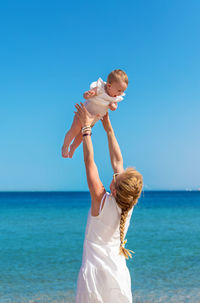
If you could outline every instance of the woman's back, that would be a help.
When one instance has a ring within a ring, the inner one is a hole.
[[[106,193],[102,200],[103,201],[105,197],[105,202],[103,208],[101,209],[102,202],[100,208],[100,212],[98,216],[91,216],[91,210],[89,210],[87,223],[85,235],[85,239],[86,239],[95,243],[102,245],[110,246],[111,245],[115,246],[119,248],[120,244],[120,230],[119,228],[121,211],[116,202],[114,197],[110,193]],[[126,222],[124,236],[125,237],[129,226],[130,220],[132,214],[133,208],[129,212]]]
[[[89,210],[85,235],[82,264],[79,274],[76,301],[78,303],[92,303],[96,302],[107,303],[113,302],[128,303],[132,302],[131,287],[130,275],[126,263],[125,257],[119,254],[120,240],[120,221],[121,209],[118,207],[114,197],[110,194],[106,193],[102,200],[103,203],[105,197],[104,205],[98,216],[91,216],[91,209]],[[125,225],[124,236],[125,237],[128,229],[133,208],[129,212]]]

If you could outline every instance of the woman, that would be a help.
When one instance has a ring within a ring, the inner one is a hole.
[[[114,173],[110,188],[111,194],[107,193],[99,177],[98,170],[94,160],[93,147],[91,137],[91,127],[94,117],[92,118],[82,103],[80,105],[76,104],[77,113],[75,112],[76,116],[80,119],[82,127],[84,160],[85,164],[88,185],[91,197],[91,208],[88,215],[83,252],[82,266],[79,272],[76,297],[76,303],[131,303],[132,299],[130,274],[126,264],[126,258],[131,257],[131,252],[124,247],[125,243],[124,238],[127,232],[133,209],[137,202],[142,190],[142,175],[133,168],[123,169],[123,160],[120,149],[110,122],[108,114],[104,117],[102,122],[107,135],[111,162]]]

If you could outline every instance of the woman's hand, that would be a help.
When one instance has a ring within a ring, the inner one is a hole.
[[[96,117],[99,117],[99,115],[95,116],[93,116],[88,112],[83,103],[80,102],[80,106],[79,104],[76,104],[75,106],[77,110],[77,112],[74,112],[76,116],[77,116],[81,123],[82,127],[85,126],[91,126],[94,121]]]
[[[102,120],[101,119],[104,128],[106,132],[113,130],[112,129],[112,127],[108,113],[108,111],[104,116]]]

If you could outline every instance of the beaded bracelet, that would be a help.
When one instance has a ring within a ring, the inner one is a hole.
[[[91,132],[91,129],[86,129],[82,131],[82,135],[83,134],[87,132]]]
[[[89,125],[87,126],[82,127],[82,131],[83,130],[87,128],[91,128]]]
[[[84,129],[86,130],[82,130],[82,134],[89,133],[87,132],[91,132],[91,129]]]
[[[86,132],[87,131],[91,131],[91,127],[90,126],[87,126],[83,127],[81,131],[82,131],[82,134]]]

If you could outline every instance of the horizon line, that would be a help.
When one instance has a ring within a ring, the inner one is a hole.
[[[0,193],[63,193],[82,192],[89,193],[89,190],[3,190],[1,191],[0,189]],[[180,191],[189,192],[200,192],[200,189],[146,189],[142,191],[145,192],[162,192],[166,191],[175,192],[175,191],[182,192]]]

